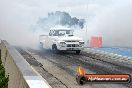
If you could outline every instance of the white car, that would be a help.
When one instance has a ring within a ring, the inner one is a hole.
[[[49,35],[40,35],[40,43],[42,46],[42,47],[46,49],[50,49],[54,51],[54,52],[63,51],[76,51],[76,54],[79,54],[80,52],[84,47],[84,42],[82,38],[76,37],[73,35],[73,30],[69,28],[51,28],[50,33],[49,31]]]

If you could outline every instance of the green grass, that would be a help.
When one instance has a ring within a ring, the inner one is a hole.
[[[6,77],[5,74],[5,69],[2,65],[1,56],[1,49],[0,52],[0,88],[8,88],[8,83],[9,77]]]

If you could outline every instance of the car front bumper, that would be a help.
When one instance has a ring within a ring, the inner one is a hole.
[[[56,48],[59,50],[63,50],[70,51],[83,50],[85,48],[83,47],[64,47],[60,46]]]

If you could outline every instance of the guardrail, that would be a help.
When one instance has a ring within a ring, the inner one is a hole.
[[[2,40],[0,44],[1,54],[2,64],[5,68],[6,73],[7,77],[9,74],[9,77],[8,88],[51,88],[51,87],[47,82],[47,81],[40,76],[28,63],[20,54],[16,49],[9,45],[7,41],[3,40]]]

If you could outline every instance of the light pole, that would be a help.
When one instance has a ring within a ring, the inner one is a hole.
[[[87,27],[88,19],[88,4],[86,4],[86,26],[85,35],[86,39],[85,37],[86,47],[88,46],[88,39],[87,41],[88,37],[87,39],[87,33],[88,25]]]

